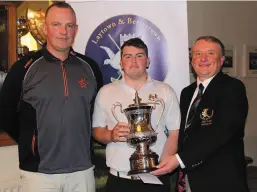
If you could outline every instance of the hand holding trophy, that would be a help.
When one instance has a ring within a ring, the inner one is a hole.
[[[157,138],[157,134],[152,127],[151,122],[151,115],[152,111],[157,107],[155,106],[160,104],[162,108],[162,113],[161,111],[160,117],[157,123],[157,128],[161,118],[162,118],[163,112],[165,107],[163,99],[157,99],[155,102],[141,103],[141,99],[136,91],[134,100],[134,104],[129,105],[126,109],[122,110],[122,106],[120,102],[113,105],[112,109],[112,113],[116,120],[119,122],[116,115],[115,110],[116,107],[120,107],[120,112],[125,114],[128,120],[129,128],[130,128],[130,132],[127,137],[127,142],[129,146],[136,148],[136,151],[131,155],[130,159],[130,166],[131,170],[128,173],[128,175],[131,175],[143,173],[148,173],[156,169],[156,167],[158,164],[158,155],[149,148],[156,142]]]
[[[127,123],[122,122],[118,122],[114,127],[111,134],[111,138],[112,142],[125,142],[127,141],[127,137],[130,131],[130,130]]]

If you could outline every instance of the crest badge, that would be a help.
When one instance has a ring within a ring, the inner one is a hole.
[[[81,88],[87,88],[87,82],[86,78],[81,77],[78,81],[78,85],[79,84]]]
[[[151,101],[155,101],[157,98],[157,94],[150,94],[149,97],[150,102]]]
[[[212,123],[212,119],[214,114],[214,110],[213,110],[209,108],[205,108],[200,114],[201,124],[202,126],[211,125]]]

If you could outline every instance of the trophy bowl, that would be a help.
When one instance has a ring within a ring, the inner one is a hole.
[[[112,108],[112,113],[116,120],[118,121],[115,111],[115,107],[120,107],[120,111],[125,114],[128,120],[130,131],[129,135],[127,137],[127,144],[132,147],[136,149],[134,153],[129,157],[130,165],[130,170],[127,175],[133,175],[141,173],[148,173],[156,169],[156,167],[158,164],[158,160],[159,156],[149,148],[156,142],[157,138],[157,134],[152,127],[151,122],[151,116],[152,112],[156,107],[157,103],[162,105],[162,112],[157,124],[158,125],[163,113],[164,109],[164,103],[161,99],[151,103],[141,103],[141,99],[136,91],[134,102],[134,104],[129,105],[126,109],[122,110],[122,105],[119,103],[114,104]]]
[[[45,13],[44,11],[40,9],[39,11],[34,11],[28,8],[26,13],[28,22],[28,28],[31,34],[34,38],[41,46],[45,43],[46,39],[46,37],[43,31],[43,26],[45,19]]]

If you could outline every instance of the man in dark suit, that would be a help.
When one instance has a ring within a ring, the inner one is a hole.
[[[172,156],[164,162],[160,163],[157,170],[151,173],[155,175],[161,175],[172,171],[178,167],[178,192],[248,192],[249,190],[247,185],[245,164],[244,157],[244,145],[243,140],[245,123],[248,111],[248,103],[245,88],[242,82],[221,72],[222,65],[225,59],[224,54],[224,46],[220,40],[212,36],[205,36],[197,38],[192,48],[192,66],[197,75],[197,81],[182,90],[180,101],[181,115],[181,121],[178,145],[179,150],[177,154]]]

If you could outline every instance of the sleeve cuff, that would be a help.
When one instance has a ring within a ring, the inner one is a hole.
[[[179,163],[181,168],[184,169],[185,167],[185,166],[178,154],[175,154],[176,157]]]

